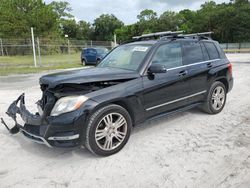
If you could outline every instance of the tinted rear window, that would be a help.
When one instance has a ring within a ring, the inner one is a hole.
[[[215,46],[212,42],[204,42],[204,44],[208,52],[209,56],[211,60],[216,59],[220,58],[219,57],[219,54]]]
[[[218,42],[217,41],[215,45],[219,53],[221,59],[222,57],[222,59],[225,58],[226,58],[226,56],[224,52],[220,46]]]
[[[202,52],[200,43],[196,41],[186,41],[188,42],[183,42],[182,45],[183,60],[183,64],[185,65],[195,63],[204,61],[203,60],[203,54]]]

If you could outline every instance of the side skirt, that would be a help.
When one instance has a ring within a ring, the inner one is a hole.
[[[147,119],[143,122],[139,123],[139,124],[152,120],[157,119],[161,117],[168,117],[179,113],[182,112],[189,110],[198,106],[204,103],[200,102],[197,102],[199,103],[195,103],[181,108],[179,108],[175,110],[164,113],[162,113],[158,115],[151,117]]]

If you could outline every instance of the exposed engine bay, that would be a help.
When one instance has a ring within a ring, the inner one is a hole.
[[[88,83],[79,84],[71,83],[60,84],[54,88],[48,89],[51,93],[52,91],[56,97],[60,98],[61,96],[65,96],[74,94],[79,95],[83,95],[92,92],[109,87],[115,85],[128,81],[128,79],[124,79],[122,80],[108,81],[104,81]],[[46,85],[41,85],[41,90],[44,91],[47,89]]]

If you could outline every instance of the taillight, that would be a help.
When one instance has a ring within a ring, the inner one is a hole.
[[[230,62],[228,65],[228,69],[231,76],[232,74],[232,64]]]

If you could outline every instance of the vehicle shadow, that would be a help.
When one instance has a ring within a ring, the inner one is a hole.
[[[135,126],[134,127],[133,131],[132,131],[131,135],[135,134],[146,129],[149,129],[158,126],[162,126],[164,122],[164,127],[165,126],[166,126],[165,124],[169,124],[170,127],[172,121],[177,120],[180,118],[187,116],[191,115],[189,114],[205,115],[209,115],[203,112],[202,111],[202,110],[197,107],[183,112],[171,114],[172,115],[166,115],[158,116],[158,117],[147,120],[146,121]]]
[[[21,134],[14,136],[20,145],[21,148],[27,152],[28,152],[33,155],[36,155],[43,158],[56,159],[65,159],[74,157],[78,155],[85,158],[93,158],[93,155],[86,149],[81,147],[65,148],[58,148],[56,147],[50,148],[45,145],[36,143],[31,141],[26,138]]]

